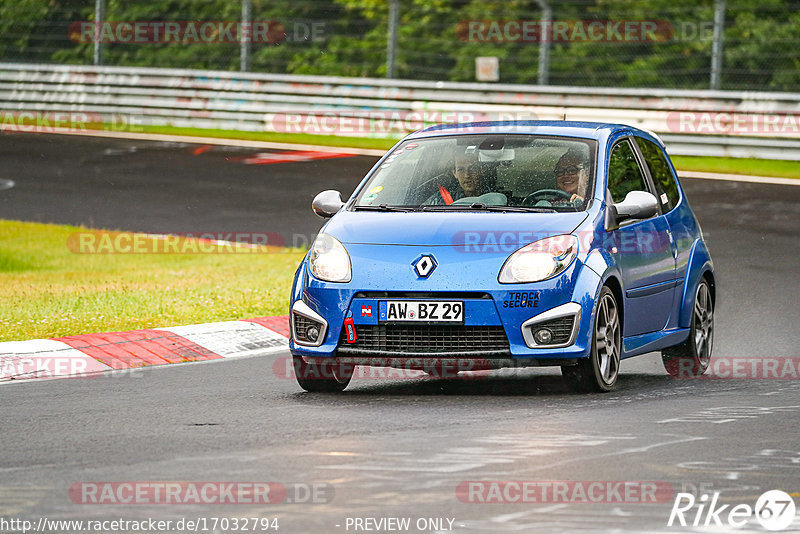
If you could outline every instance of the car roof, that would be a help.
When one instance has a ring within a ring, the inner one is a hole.
[[[490,133],[505,134],[531,134],[588,138],[597,140],[609,137],[620,131],[634,131],[641,134],[645,132],[629,125],[593,122],[567,121],[545,121],[521,120],[519,121],[491,121],[435,125],[415,132],[409,135],[406,139],[411,139],[436,136],[482,134]]]

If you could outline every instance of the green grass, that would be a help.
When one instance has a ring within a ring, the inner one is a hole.
[[[173,253],[105,254],[77,253],[76,232],[87,232],[86,228],[0,220],[0,341],[20,340],[99,332],[161,327],[262,316],[286,315],[292,276],[303,255],[303,251],[268,247],[253,249],[214,248],[209,245],[198,246],[193,240],[182,240],[181,251],[196,249],[207,253],[181,254]]]
[[[790,178],[800,178],[800,162],[785,160],[767,160],[751,158],[729,158],[685,156],[672,156],[671,158],[676,168],[680,171],[692,171],[751,175]]]

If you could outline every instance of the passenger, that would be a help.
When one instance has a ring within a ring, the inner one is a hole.
[[[453,160],[453,164],[450,170],[437,177],[436,184],[438,191],[426,201],[425,205],[450,205],[455,201],[467,197],[476,197],[488,192],[488,185],[479,161],[477,151],[473,153],[465,153],[457,148]]]
[[[571,149],[560,158],[555,167],[554,174],[557,186],[561,190],[572,195],[568,198],[556,199],[552,201],[552,205],[572,205],[578,207],[584,205],[589,179],[589,170],[588,155],[579,150]]]

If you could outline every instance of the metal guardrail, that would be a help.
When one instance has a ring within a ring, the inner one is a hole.
[[[397,137],[430,123],[472,120],[508,120],[518,118],[553,120],[567,119],[630,124],[656,132],[665,140],[672,154],[769,158],[774,159],[800,159],[800,93],[786,93],[590,88],[396,80],[125,67],[106,67],[0,63],[0,122],[0,128],[19,126],[15,121],[23,112],[46,117],[61,113],[78,113],[107,122],[115,120],[132,125],[139,124],[255,131],[280,131],[375,137]]]

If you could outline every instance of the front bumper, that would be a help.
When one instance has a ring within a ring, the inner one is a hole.
[[[457,264],[452,273],[441,273],[438,280],[419,280],[413,272],[400,272],[390,278],[358,277],[354,267],[354,279],[347,284],[322,282],[309,275],[305,262],[298,269],[292,294],[290,320],[294,326],[290,347],[292,354],[309,358],[335,356],[353,358],[408,357],[480,358],[502,360],[532,360],[560,362],[589,356],[594,303],[600,286],[600,277],[577,260],[564,272],[550,280],[527,284],[501,284],[495,281],[499,267],[507,255],[496,258],[481,258]],[[379,316],[380,303],[388,300],[459,301],[464,303],[464,326],[407,324],[397,325],[386,324]],[[324,334],[316,343],[298,342],[294,330],[295,317],[307,317],[309,309],[325,321]],[[554,332],[563,334],[558,343],[542,345],[532,336],[542,322],[550,322]],[[356,343],[347,343],[345,319],[356,332]],[[451,263],[439,252],[440,271]],[[407,251],[406,255],[417,256],[416,251]]]

